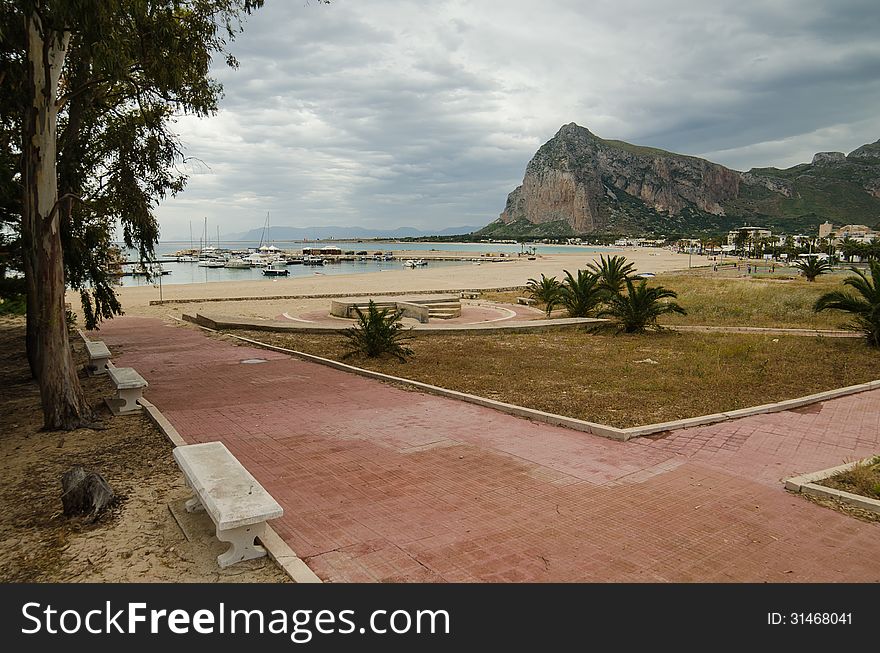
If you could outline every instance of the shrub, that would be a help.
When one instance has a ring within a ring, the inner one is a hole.
[[[599,276],[586,270],[578,270],[576,279],[569,271],[564,270],[566,277],[559,291],[560,303],[564,305],[570,317],[588,317],[608,296],[608,292],[601,285]]]
[[[555,276],[547,278],[543,273],[540,281],[533,278],[528,279],[527,290],[533,299],[544,304],[545,304],[546,315],[549,316],[553,309],[560,301],[560,293],[561,285]]]
[[[617,320],[619,329],[627,333],[637,333],[644,332],[646,328],[651,327],[657,328],[657,317],[667,313],[673,313],[686,314],[685,309],[675,302],[661,301],[677,297],[677,293],[661,286],[648,286],[647,280],[641,280],[637,285],[633,284],[632,280],[627,278],[625,282],[627,294],[617,294],[610,297],[608,308],[600,312],[599,316],[612,316]]]
[[[850,268],[856,275],[845,278],[843,284],[856,290],[858,296],[842,291],[833,291],[825,294],[818,298],[814,305],[814,311],[818,312],[831,309],[845,312],[853,316],[851,322],[844,326],[848,329],[864,333],[870,347],[880,347],[880,261],[870,261],[870,278],[865,272],[854,267]]]
[[[402,323],[402,309],[394,310],[390,308],[378,309],[371,299],[366,314],[356,307],[355,310],[358,317],[358,325],[345,330],[344,334],[347,339],[350,350],[342,357],[346,358],[358,353],[371,357],[376,357],[385,354],[391,354],[403,362],[414,353],[411,349],[403,345],[403,341],[412,337]]]

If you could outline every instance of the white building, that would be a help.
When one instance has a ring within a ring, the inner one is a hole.
[[[727,241],[728,245],[737,245],[739,238],[745,237],[744,243],[754,243],[763,238],[771,238],[772,232],[766,228],[758,227],[744,226],[728,232]]]

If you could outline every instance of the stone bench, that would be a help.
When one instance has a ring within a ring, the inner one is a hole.
[[[137,402],[142,396],[144,388],[148,387],[148,383],[131,367],[116,367],[108,366],[107,372],[117,391],[116,397],[105,401],[114,415],[129,414],[141,411],[141,407]]]
[[[221,442],[210,442],[200,444],[179,446],[173,450],[175,460],[182,471],[188,485],[193,491],[193,497],[185,503],[187,511],[205,510],[215,524],[217,537],[220,541],[231,543],[229,549],[217,558],[220,567],[224,568],[236,563],[266,555],[266,549],[254,541],[263,536],[266,521],[283,516],[282,508],[227,449]]]
[[[517,297],[517,303],[522,305],[533,306],[537,303],[535,299],[526,297]]]
[[[103,341],[95,341],[85,340],[85,345],[89,358],[89,364],[87,368],[90,375],[100,375],[107,374],[107,363],[111,357],[111,353],[106,345]]]

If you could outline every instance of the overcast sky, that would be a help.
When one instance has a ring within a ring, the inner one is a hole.
[[[565,123],[576,122],[600,136],[700,156],[739,170],[768,165],[786,167],[809,160],[816,151],[848,151],[880,137],[880,11],[878,0],[616,0],[484,1],[336,0],[329,6],[301,0],[267,0],[232,46],[241,68],[215,70],[226,91],[218,115],[208,119],[181,118],[176,124],[190,158],[188,188],[158,208],[163,239],[188,236],[190,220],[197,239],[207,216],[211,236],[262,227],[269,211],[272,226],[359,226],[373,228],[411,226],[428,230],[463,225],[483,226],[498,216],[534,152]]]

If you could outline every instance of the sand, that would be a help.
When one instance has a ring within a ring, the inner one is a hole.
[[[460,266],[438,268],[399,269],[347,275],[313,275],[308,277],[193,284],[163,284],[162,293],[163,300],[236,298],[247,297],[261,302],[259,316],[291,310],[291,300],[259,300],[263,297],[344,293],[352,295],[430,290],[479,289],[524,286],[530,278],[540,278],[541,274],[563,278],[565,268],[573,273],[599,257],[598,253],[586,252],[582,254],[560,254],[542,255],[531,261],[523,257],[500,262],[466,263]],[[602,253],[623,255],[635,264],[637,271],[659,273],[709,264],[706,257],[688,255],[657,248],[621,248]],[[149,302],[159,300],[158,286],[120,287],[119,296],[126,314],[157,316],[191,311],[194,306],[185,304],[168,304],[150,307]],[[244,315],[248,313],[247,302],[232,302],[237,305],[234,313]],[[230,313],[226,306],[212,304],[215,312]],[[67,298],[76,308],[79,304],[78,297],[72,294]],[[310,307],[311,302],[303,301],[302,309]],[[472,258],[474,253],[461,253]]]

